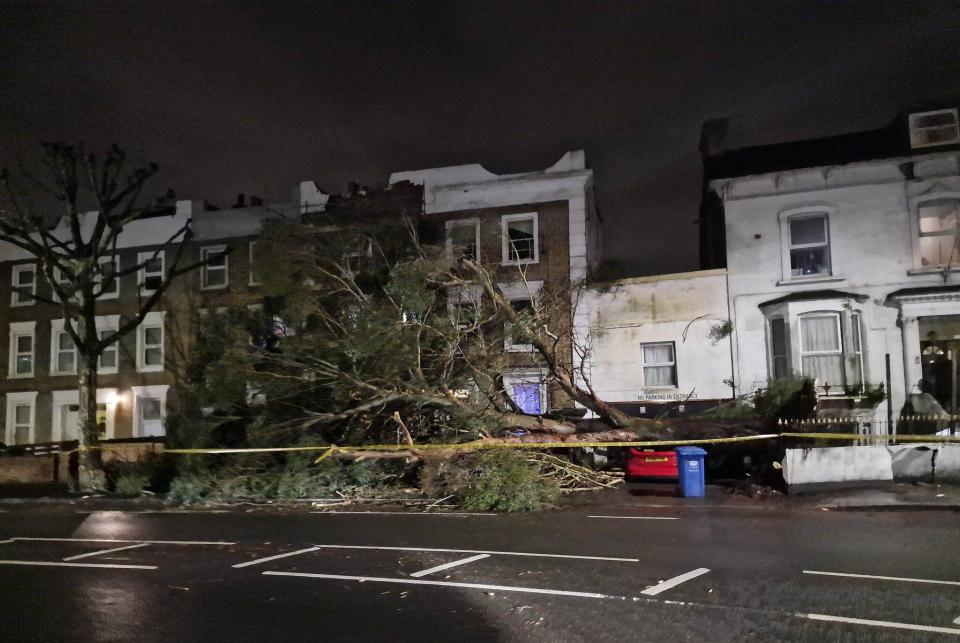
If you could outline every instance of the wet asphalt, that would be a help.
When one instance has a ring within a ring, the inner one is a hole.
[[[24,505],[5,505],[0,514],[0,637],[7,641],[304,641],[917,641],[958,639],[960,625],[960,514],[953,512],[826,512],[811,508],[592,506],[525,515],[319,514],[307,510],[149,511],[97,511],[77,505]]]

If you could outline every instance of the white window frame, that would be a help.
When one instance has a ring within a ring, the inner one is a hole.
[[[11,447],[14,443],[15,431],[15,410],[16,406],[27,405],[31,407],[30,418],[30,424],[28,434],[28,441],[24,444],[34,444],[36,441],[36,400],[38,395],[38,391],[29,391],[25,392],[6,393],[6,413],[5,444]]]
[[[835,383],[828,383],[831,389],[838,389],[841,394],[846,383],[845,347],[843,340],[843,317],[840,311],[815,311],[797,315],[798,349],[798,357],[797,372],[803,377],[809,377],[803,370],[803,357],[808,356],[840,356],[842,377],[843,381]],[[834,318],[836,323],[837,341],[838,349],[829,351],[806,351],[803,342],[803,324],[805,320],[815,318]],[[825,383],[816,382],[817,386],[821,386]]]
[[[913,243],[914,264],[914,270],[919,273],[926,272],[941,272],[946,267],[933,265],[924,266],[922,262],[923,256],[920,241],[922,237],[941,236],[946,236],[951,233],[940,235],[933,233],[920,233],[920,210],[926,204],[939,201],[956,201],[960,209],[960,192],[944,192],[935,194],[927,194],[920,198],[914,200],[911,206],[911,227]],[[954,266],[960,269],[960,248],[959,246]],[[959,230],[953,234],[960,234]]]
[[[529,281],[525,282],[501,283],[497,286],[509,302],[529,300],[535,309],[538,304],[539,293],[543,286],[543,281]],[[505,352],[526,353],[534,352],[533,344],[514,343],[509,330],[509,323],[505,323],[504,328],[504,348]]]
[[[165,435],[165,423],[167,415],[167,394],[169,389],[169,385],[152,385],[148,386],[132,386],[133,436],[136,437],[145,437],[143,433],[143,424],[141,416],[141,398],[159,399],[161,408],[161,420],[163,424],[163,435]]]
[[[165,311],[155,311],[147,314],[143,321],[137,329],[137,372],[162,372],[165,368]],[[161,332],[160,353],[161,351],[161,363],[158,365],[147,365],[145,362],[145,351],[147,347],[145,343],[145,336],[147,328],[160,328]]]
[[[537,383],[541,402],[541,415],[546,414],[550,412],[550,402],[547,396],[547,384],[546,386],[547,372],[543,369],[524,369],[504,372],[502,377],[504,390],[508,396],[513,399],[511,393],[513,384],[528,384]]]
[[[65,427],[62,422],[61,406],[79,405],[79,394],[77,389],[52,391],[52,427],[51,442],[64,442]],[[117,388],[98,388],[96,392],[96,403],[106,405],[106,415],[104,439],[113,439],[115,435],[115,424],[117,407],[121,404],[121,399]]]
[[[102,339],[104,334],[116,332],[119,328],[120,315],[96,316],[96,325],[98,336]],[[120,356],[119,345],[119,340],[110,345],[104,352],[113,351],[115,355],[114,363],[114,367],[104,367],[102,364],[102,352],[101,357],[98,361],[98,373],[106,375],[118,373]]]
[[[213,272],[219,272],[222,270],[224,279],[222,284],[209,285],[208,280],[211,267],[205,263],[201,268],[201,290],[219,290],[226,289],[229,285],[229,258],[226,245],[201,246],[201,261],[206,262],[210,255],[221,254],[224,262],[222,267],[218,266],[214,267]]]
[[[21,307],[34,305],[36,301],[35,297],[37,288],[37,267],[36,263],[25,263],[12,266],[11,279],[11,294],[10,307]],[[25,299],[21,298],[21,294],[17,289],[19,281],[19,274],[30,269],[33,273],[33,280],[30,286],[30,295]]]
[[[55,319],[51,321],[51,333],[50,368],[49,372],[51,376],[73,375],[77,374],[79,354],[76,344],[72,350],[73,356],[73,369],[64,371],[59,370],[59,353],[68,351],[61,351],[59,345],[60,335],[66,333],[66,320],[62,319]]]
[[[114,291],[110,293],[101,293],[97,300],[107,300],[118,299],[120,296],[120,286],[121,279],[117,276],[120,270],[120,262],[119,255],[114,255],[111,257],[100,257],[97,263],[102,264],[109,263],[112,258],[114,273]],[[102,272],[97,277],[96,281],[99,287],[102,287]]]
[[[643,389],[648,390],[674,390],[679,388],[679,380],[677,362],[676,342],[672,341],[655,341],[653,342],[644,342],[640,344],[641,377],[643,381]],[[672,368],[672,375],[673,383],[669,385],[647,385],[646,380],[645,367],[662,367],[669,366]],[[668,345],[672,348],[673,359],[671,362],[655,363],[647,363],[645,360],[645,354],[644,347]]]
[[[830,216],[825,212],[808,212],[788,217],[786,221],[787,247],[787,254],[786,259],[788,271],[785,276],[793,280],[827,278],[833,276],[832,247],[832,240],[830,228]],[[806,275],[794,275],[791,255],[794,250],[814,249],[815,248],[826,248],[827,271],[821,273]],[[792,239],[791,224],[800,220],[822,219],[826,241],[815,243],[794,243]]]
[[[539,238],[538,215],[537,211],[530,213],[525,213],[505,215],[501,216],[501,225],[502,265],[520,265],[535,264],[539,262]],[[533,224],[533,259],[510,260],[510,243],[508,231],[509,223],[523,220],[532,220]]]
[[[52,270],[52,274],[55,282],[63,287],[66,286],[72,286],[72,282],[64,278],[64,273],[58,266],[54,266]],[[52,289],[52,299],[56,301],[62,301],[55,289]],[[70,299],[70,302],[77,302],[78,300],[75,293]]]
[[[934,110],[923,112],[913,113],[909,115],[909,131],[911,146],[912,149],[938,146],[951,145],[960,143],[960,120],[958,120],[958,112],[957,108],[951,108],[949,109]],[[922,118],[941,114],[947,114],[953,116],[953,124],[922,127],[918,126],[917,122]],[[943,141],[925,142],[922,141],[922,134],[928,131],[935,130],[949,130],[952,129],[952,138]]]
[[[36,328],[36,321],[26,321],[24,322],[12,322],[9,326],[9,342],[8,379],[17,379],[32,378],[36,372],[37,345]],[[17,351],[17,338],[24,336],[31,336],[31,369],[29,373],[24,373],[18,374],[16,371],[17,357],[20,355]]]
[[[256,278],[255,266],[256,254],[255,248],[256,248],[258,241],[254,240],[249,242],[248,249],[248,286],[257,286],[261,284]]]
[[[792,371],[791,346],[790,335],[791,329],[787,314],[777,313],[766,318],[767,341],[768,349],[768,376],[772,379],[780,377],[789,377]],[[776,320],[783,323],[784,337],[784,352],[782,356],[784,361],[784,373],[778,375],[776,371],[776,358],[774,342],[773,324]]]
[[[138,290],[140,294],[145,295],[153,294],[155,290],[146,288],[146,278],[151,277],[159,276],[162,282],[165,278],[165,270],[166,266],[164,249],[154,252],[150,251],[146,252],[139,252],[137,258],[137,263],[142,266],[138,271]],[[159,271],[154,271],[148,272],[144,264],[145,262],[154,258],[154,254],[160,261],[161,267]]]
[[[483,303],[483,287],[478,284],[463,285],[465,286],[452,287],[447,289],[447,297],[448,315],[451,321],[456,322],[456,312],[458,307],[467,304],[475,306],[477,313],[477,318],[479,321]],[[466,328],[467,324],[458,324],[458,328]]]
[[[445,222],[445,246],[447,258],[452,260],[456,258],[453,243],[453,229],[457,227],[466,227],[473,226],[475,233],[475,244],[476,254],[475,261],[480,263],[481,257],[481,247],[480,218],[468,218],[464,219],[449,220]]]

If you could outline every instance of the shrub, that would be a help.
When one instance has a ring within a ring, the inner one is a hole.
[[[542,510],[556,505],[560,495],[559,486],[555,480],[540,476],[538,467],[526,461],[521,453],[512,450],[499,449],[492,451],[462,455],[451,461],[431,464],[425,467],[421,475],[421,482],[425,492],[434,497],[455,497],[465,509],[480,511],[493,511],[514,512]]]
[[[126,473],[121,475],[116,479],[115,486],[115,493],[120,496],[129,497],[137,497],[141,495],[150,482],[149,476],[139,473]]]

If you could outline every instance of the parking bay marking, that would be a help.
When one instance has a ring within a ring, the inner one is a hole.
[[[698,577],[709,572],[709,568],[699,568],[677,576],[647,588],[639,593],[648,596],[654,596],[694,578]]]
[[[956,581],[951,581],[931,579],[924,579],[900,577],[846,573],[807,570],[803,570],[802,574],[856,578],[874,580],[882,580],[906,582],[960,586],[960,582]]]
[[[95,568],[128,569],[133,569],[156,570],[157,566],[147,565],[111,564],[89,563],[61,562],[57,561],[34,561],[12,560],[0,560],[0,565],[39,566],[72,567]]]
[[[604,557],[598,556],[570,555],[558,554],[503,551],[438,548],[384,546],[336,545],[316,545],[317,548],[399,551],[457,553],[520,556],[555,558],[623,562],[639,562],[639,558]]]
[[[417,578],[428,575],[432,573],[452,568],[489,557],[489,554],[480,554],[466,558],[443,564],[410,574],[411,577]]]
[[[6,541],[2,542],[25,541],[54,542],[84,542],[107,543],[132,543],[155,544],[190,545],[234,545],[237,543],[222,541],[189,541],[167,540],[145,540],[123,539],[69,538],[14,537],[13,537]]]
[[[91,557],[114,552],[139,548],[147,547],[149,543],[140,543],[102,550],[80,554],[63,558],[62,561],[72,561],[84,558]]]
[[[621,599],[625,597],[594,593],[510,586],[492,585],[430,580],[392,578],[386,577],[372,577],[294,572],[266,571],[262,575],[301,577],[334,580],[351,580],[361,582],[377,582],[399,584],[428,585],[432,586],[451,587],[496,591],[543,594],[588,598],[605,599]]]
[[[678,517],[643,516],[624,516],[602,515],[589,515],[588,518],[601,519],[618,519],[641,520],[678,520]]]
[[[388,511],[312,511],[311,514],[334,515],[338,514],[347,515],[392,515],[415,516],[495,516],[498,514],[492,513],[446,512],[432,512],[434,513],[420,512]]]
[[[864,619],[820,614],[807,614],[799,613],[797,616],[811,620],[844,623],[896,629],[900,629],[953,635],[960,636],[960,629],[943,627],[922,625]]]
[[[289,557],[301,554],[319,550],[319,546],[308,547],[310,548],[301,549],[296,551],[288,552],[267,557],[243,562],[232,566],[235,568],[242,568],[258,564]]]

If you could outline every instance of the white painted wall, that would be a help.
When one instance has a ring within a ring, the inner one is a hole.
[[[723,399],[731,397],[731,389],[723,380],[731,378],[730,338],[714,342],[707,337],[710,329],[727,319],[726,271],[722,269],[620,280],[608,287],[592,288],[586,292],[584,302],[589,314],[591,357],[590,379],[598,394],[605,400],[622,402],[712,399]],[[677,367],[677,389],[648,388],[644,386],[642,371],[642,343],[674,341]]]
[[[960,197],[960,160],[956,151],[831,167],[819,167],[711,182],[723,199],[725,211],[730,308],[735,330],[733,346],[738,394],[748,393],[765,383],[769,375],[766,320],[758,305],[793,293],[829,289],[865,295],[867,300],[855,303],[821,300],[795,305],[791,314],[849,306],[862,312],[865,350],[865,380],[876,385],[885,379],[885,354],[891,354],[894,410],[898,413],[908,391],[919,392],[916,385],[920,378],[918,315],[960,314],[960,302],[941,296],[932,308],[927,301],[916,302],[915,310],[904,309],[903,332],[898,324],[898,307],[885,301],[889,293],[906,288],[960,284],[960,270],[945,275],[919,269],[916,226],[916,203],[931,197]],[[806,210],[828,211],[833,271],[831,278],[802,279],[790,278],[785,216]],[[898,166],[912,161],[916,178],[908,181]],[[796,336],[791,343],[796,351]]]

